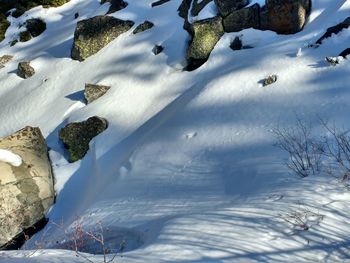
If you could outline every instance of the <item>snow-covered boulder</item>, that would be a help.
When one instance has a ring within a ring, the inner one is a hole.
[[[85,84],[84,96],[87,103],[88,104],[94,101],[104,95],[110,88],[110,86],[99,85],[91,84]]]
[[[23,230],[27,229],[43,219],[54,201],[53,175],[48,155],[48,150],[45,141],[39,128],[30,127],[26,127],[21,130],[11,135],[0,140],[0,247],[5,245],[14,238],[21,234]]]
[[[59,135],[60,138],[69,152],[69,161],[74,162],[78,160],[83,158],[89,149],[89,142],[96,136],[102,132],[107,128],[108,124],[106,119],[95,116],[89,118],[85,121],[81,122],[76,122],[68,124],[68,125],[60,130]]]
[[[311,0],[266,0],[267,30],[268,29],[274,31],[280,34],[293,34],[300,31],[304,26],[307,19],[307,16],[310,11],[311,7]]]
[[[97,16],[92,18],[84,20],[79,21],[76,28],[74,35],[74,41],[71,53],[71,57],[76,60],[82,61],[101,50],[104,47],[123,33],[129,30],[135,23],[131,21],[126,21],[109,16]]]
[[[248,0],[215,0],[218,10],[221,16],[226,16],[231,13],[231,12],[242,8],[248,5],[250,1]]]
[[[260,7],[258,4],[254,4],[254,5],[234,11],[232,11],[229,15],[224,18],[223,19],[223,23],[225,32],[236,32],[249,28],[254,28],[258,29],[260,26]]]
[[[192,24],[191,29],[193,35],[192,40],[187,51],[187,59],[190,63],[197,60],[207,60],[211,52],[224,33],[224,29],[222,23],[222,17],[215,17],[213,18],[207,19],[196,22]]]
[[[35,74],[35,70],[34,69],[30,64],[30,62],[26,61],[22,61],[24,62],[20,62],[18,65],[17,73],[19,77],[26,79],[31,77]]]

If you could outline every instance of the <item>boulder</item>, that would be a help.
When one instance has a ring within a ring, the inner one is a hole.
[[[155,45],[152,50],[153,54],[156,55],[160,54],[164,49],[161,45]]]
[[[311,0],[266,0],[267,24],[267,28],[280,34],[293,34],[298,32],[302,30],[307,19],[307,16],[310,11],[311,7]]]
[[[5,63],[6,64],[12,60],[13,58],[13,56],[11,55],[4,55],[0,57],[0,69],[5,67]]]
[[[38,18],[31,18],[33,19],[28,19],[25,23],[25,25],[28,31],[31,35],[32,37],[36,37],[43,33],[46,29],[46,24],[42,19]]]
[[[84,96],[87,103],[88,104],[94,101],[104,95],[110,88],[110,86],[99,85],[91,84],[85,84]]]
[[[170,1],[171,0],[160,0],[158,1],[154,2],[150,5],[153,7],[156,7],[164,4]]]
[[[231,41],[230,48],[235,51],[237,50],[241,50],[243,47],[242,41],[241,41],[240,37],[236,36],[232,42]]]
[[[222,17],[216,17],[212,18],[203,20],[193,23],[191,28],[192,34],[192,40],[187,51],[187,59],[190,60],[196,59],[203,60],[207,60],[211,52],[224,33],[222,22]]]
[[[92,18],[84,20],[79,21],[76,28],[74,35],[74,40],[72,49],[71,53],[71,57],[76,60],[82,61],[101,50],[104,47],[123,33],[129,30],[134,24],[134,22],[121,20],[113,17],[107,16],[97,16]]]
[[[266,78],[263,80],[263,86],[267,86],[272,84],[276,82],[278,78],[278,76],[274,74],[275,75],[270,75]]]
[[[17,73],[19,77],[26,79],[32,77],[35,73],[34,67],[30,66],[30,62],[26,61],[22,61],[24,62],[20,62],[18,65]]]
[[[225,32],[236,32],[249,28],[257,28],[257,30],[260,26],[260,6],[257,4],[252,5],[252,6],[234,11],[233,11],[223,19],[223,24]]]
[[[22,231],[31,227],[43,219],[51,206],[53,205],[55,195],[53,184],[53,176],[51,166],[48,155],[48,150],[45,141],[39,128],[30,127],[26,127],[21,130],[11,135],[0,140],[0,150],[7,152],[8,158],[14,158],[10,155],[17,157],[14,162],[6,161],[6,158],[0,158],[0,247],[6,246],[12,240],[20,235]]]
[[[155,25],[151,22],[146,20],[147,21],[145,21],[137,26],[133,32],[133,34],[135,34],[143,32],[153,27]]]
[[[231,13],[231,12],[242,8],[248,5],[250,1],[248,0],[214,0],[217,7],[220,15],[224,17]]]
[[[32,39],[32,37],[30,33],[28,32],[30,31],[25,30],[27,31],[23,31],[19,33],[19,41],[22,42],[26,42]]]
[[[0,13],[0,42],[4,40],[5,38],[5,34],[7,30],[10,25],[10,23],[5,16]]]
[[[197,0],[193,0],[191,12],[191,15],[195,17],[195,16],[199,16],[198,15],[203,9],[203,8],[211,2],[214,0],[200,0],[202,1]]]
[[[70,123],[65,127],[61,129],[59,133],[59,137],[63,142],[65,146],[69,152],[69,161],[74,162],[83,158],[89,149],[89,142],[96,136],[102,132],[106,129],[108,124],[106,119],[95,116],[91,117],[85,121],[81,122]]]
[[[107,2],[109,2],[111,5],[107,13],[108,14],[110,14],[116,12],[125,8],[126,6],[127,8],[128,3],[122,0],[101,0],[101,4],[103,4]]]

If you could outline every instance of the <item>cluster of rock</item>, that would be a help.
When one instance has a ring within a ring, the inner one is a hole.
[[[248,28],[252,28],[264,30],[271,30],[281,34],[292,34],[300,31],[306,22],[307,16],[311,9],[311,0],[267,0],[263,8],[259,4],[249,5],[250,0],[212,0],[203,1],[198,4],[198,0],[183,0],[178,10],[180,16],[185,19],[184,27],[192,36],[187,53],[187,59],[189,64],[188,69],[195,69],[206,61],[214,47],[224,33],[225,32],[237,32]],[[189,13],[196,16],[208,3],[214,1],[219,13],[216,17],[195,22],[192,24],[189,23],[188,18]]]

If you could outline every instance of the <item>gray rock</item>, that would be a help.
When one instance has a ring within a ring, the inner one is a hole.
[[[260,7],[258,4],[254,4],[254,5],[249,7],[240,9],[236,11],[233,11],[227,16],[223,19],[223,24],[225,32],[236,32],[249,28],[259,28],[260,26]]]
[[[272,84],[276,82],[278,78],[278,76],[276,75],[271,75],[269,76],[263,80],[263,86],[267,86]]]
[[[20,62],[18,65],[17,73],[19,77],[26,79],[32,77],[35,73],[34,67],[30,66],[30,62],[26,61],[22,61],[24,62]]]
[[[8,163],[0,161],[0,247],[5,245],[17,236],[24,230],[34,225],[43,219],[54,201],[54,195],[53,178],[51,166],[48,155],[48,149],[44,139],[39,128],[29,127],[25,128],[11,135],[0,140],[0,149],[8,150],[21,157],[22,163],[18,166]]]
[[[0,57],[0,69],[6,66],[4,65],[6,64],[12,60],[13,58],[13,56],[11,55],[4,55]]]
[[[266,0],[267,24],[267,29],[277,32],[279,34],[293,34],[301,31],[304,26],[307,19],[307,15],[309,14],[311,6],[311,0]]]
[[[95,116],[91,117],[85,121],[81,122],[70,123],[65,127],[61,129],[59,133],[59,137],[63,142],[65,146],[69,152],[69,161],[74,162],[83,158],[89,149],[89,142],[96,136],[102,132],[107,128],[108,124],[106,119]]]
[[[93,84],[85,84],[84,96],[87,103],[88,104],[94,101],[104,95],[110,88],[110,86],[97,85]]]
[[[119,36],[129,30],[134,24],[134,22],[121,20],[113,17],[107,16],[97,16],[92,18],[84,20],[78,22],[77,27],[75,31],[74,37],[74,41],[71,53],[71,57],[76,60],[82,61],[98,52],[104,47]]]
[[[249,4],[249,0],[214,0],[221,16],[225,17],[233,11],[238,10],[248,5]]]

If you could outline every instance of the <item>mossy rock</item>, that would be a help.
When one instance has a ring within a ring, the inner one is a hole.
[[[83,158],[86,154],[89,149],[89,142],[96,136],[102,132],[106,129],[108,124],[106,119],[95,116],[91,117],[85,121],[81,122],[70,123],[65,127],[61,129],[59,133],[59,137],[63,142],[65,146],[69,152],[69,161],[74,162]]]
[[[255,4],[249,7],[240,9],[236,11],[232,11],[229,15],[224,18],[223,19],[223,24],[225,32],[236,32],[249,28],[254,28],[259,29],[260,27],[260,8],[259,4]]]
[[[133,32],[133,34],[135,34],[143,32],[152,28],[155,25],[151,22],[146,20],[146,21],[138,25]]]
[[[108,44],[119,36],[127,31],[134,25],[134,21],[126,21],[122,20],[109,16],[97,16],[92,18],[84,20],[79,21],[76,28],[74,35],[74,41],[71,53],[71,57],[76,60],[82,61],[91,56],[95,54]]]
[[[32,37],[29,31],[25,30],[27,31],[24,31],[20,32],[19,37],[20,42],[26,42],[32,39]]]
[[[196,22],[192,25],[192,29],[193,37],[188,49],[187,54],[187,59],[190,60],[194,59],[205,60],[207,59],[217,43],[220,39],[224,33],[222,22],[222,17],[215,17],[213,18],[207,19]]]
[[[5,38],[5,34],[7,30],[10,25],[10,23],[6,18],[4,15],[0,14],[0,42],[4,40]]]

